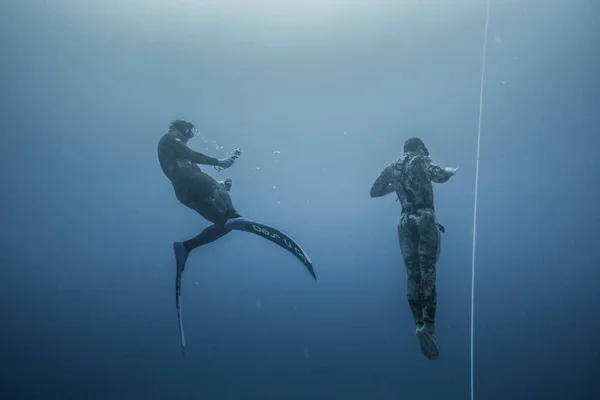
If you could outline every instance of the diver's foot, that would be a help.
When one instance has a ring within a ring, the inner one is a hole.
[[[427,358],[431,360],[436,360],[439,356],[439,350],[434,332],[434,328],[433,324],[425,322],[423,325],[417,326],[416,333],[422,351]]]
[[[183,242],[175,242],[173,246],[174,246],[174,250],[176,259],[176,264],[177,274],[180,275],[184,270],[187,259],[189,255],[189,251],[185,247]]]

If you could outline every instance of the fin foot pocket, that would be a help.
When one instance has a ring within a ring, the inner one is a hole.
[[[420,344],[421,349],[423,353],[428,359],[432,360],[436,360],[439,356],[439,350],[433,329],[426,324],[417,328],[416,333],[418,339]]]

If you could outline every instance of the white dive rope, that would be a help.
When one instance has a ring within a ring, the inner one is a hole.
[[[474,305],[475,283],[475,270],[476,240],[477,213],[478,195],[479,167],[482,117],[483,105],[484,84],[486,60],[487,47],[488,29],[491,0],[487,0],[486,14],[484,36],[480,87],[479,110],[478,122],[477,141],[476,163],[475,184],[473,223],[472,256],[471,296],[470,347],[470,384],[471,400],[474,400]]]

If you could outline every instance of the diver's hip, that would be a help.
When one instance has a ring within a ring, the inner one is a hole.
[[[435,209],[433,205],[431,204],[417,204],[411,205],[413,204],[409,205],[404,205],[402,208],[401,215],[406,214],[411,214],[428,213],[435,214]]]

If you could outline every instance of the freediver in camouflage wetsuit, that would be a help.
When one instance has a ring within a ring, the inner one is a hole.
[[[401,251],[407,271],[407,296],[416,326],[416,332],[422,350],[426,357],[432,360],[439,358],[439,351],[434,331],[435,315],[437,302],[436,283],[436,264],[440,251],[440,232],[444,229],[437,221],[434,207],[432,182],[444,183],[459,169],[450,167],[443,169],[432,162],[427,148],[419,138],[409,138],[404,145],[404,155],[384,169],[371,188],[370,194],[372,198],[380,197],[395,191],[403,209],[398,224],[398,235]]]

